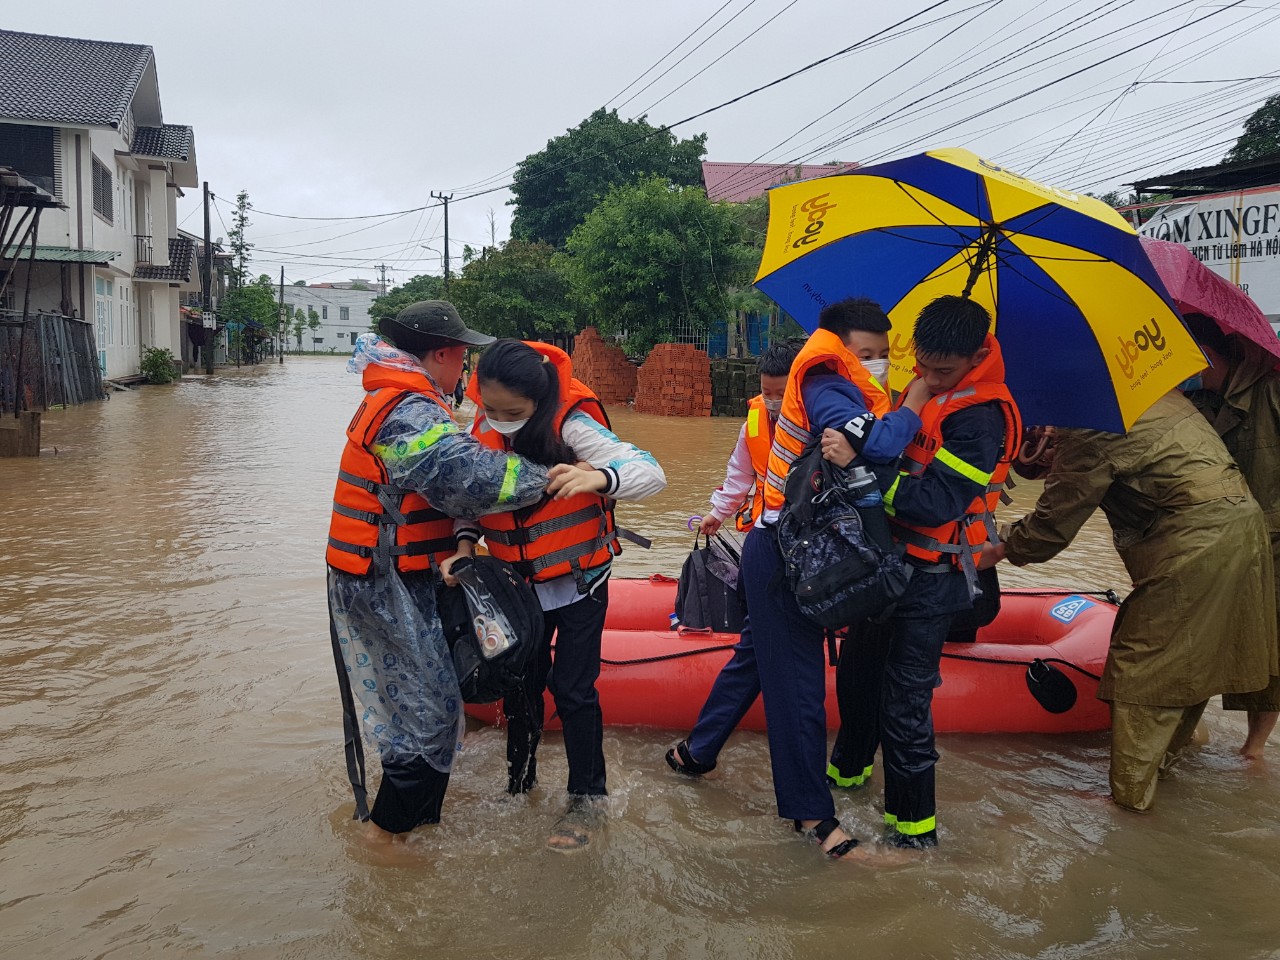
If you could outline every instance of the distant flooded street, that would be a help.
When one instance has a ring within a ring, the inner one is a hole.
[[[526,798],[507,800],[503,732],[478,726],[470,732],[438,827],[419,829],[394,863],[381,862],[360,844],[343,762],[341,716],[326,623],[324,545],[341,439],[361,390],[339,359],[295,359],[114,395],[110,401],[45,414],[42,458],[0,461],[0,958],[205,958],[333,960],[399,958],[848,958],[1280,958],[1280,744],[1271,743],[1271,766],[1244,767],[1236,757],[1244,718],[1209,707],[1210,742],[1163,784],[1152,815],[1125,814],[1107,801],[1107,734],[939,737],[939,850],[904,866],[878,869],[824,861],[776,818],[764,734],[738,733],[705,783],[675,778],[662,759],[677,732],[606,729],[611,822],[602,842],[571,858],[547,852],[542,843],[563,802],[564,758],[557,732],[543,749],[541,786]],[[620,523],[655,540],[650,553],[628,546],[615,575],[677,574],[694,538],[686,525],[721,479],[740,421],[667,419],[610,409],[617,433],[656,453],[671,483],[663,496],[618,510]],[[1098,517],[1078,545],[1044,567],[1001,571],[1005,583],[1127,592],[1128,582]],[[838,816],[863,839],[880,835],[880,769],[868,790],[837,795]],[[1039,485],[1021,484],[1000,519],[1014,519],[1031,506]]]

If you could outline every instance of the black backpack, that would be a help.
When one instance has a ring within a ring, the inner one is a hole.
[[[910,571],[892,537],[882,503],[857,507],[854,501],[869,492],[879,494],[873,471],[866,471],[865,487],[856,491],[847,487],[844,472],[824,459],[819,445],[812,445],[792,464],[786,480],[784,505],[776,529],[787,576],[802,613],[818,625],[834,630],[868,619],[886,616],[905,590]]]
[[[683,565],[677,589],[675,612],[679,625],[693,629],[707,629],[727,633],[741,633],[746,617],[745,603],[739,583],[740,555],[734,543],[717,533],[714,538],[707,537],[705,546],[699,547],[699,537],[695,536],[694,547]]]
[[[543,613],[534,591],[510,564],[489,556],[481,555],[456,561],[451,572],[462,582],[458,588],[441,586],[438,592],[438,609],[459,682],[463,699],[466,703],[491,703],[519,690],[534,652],[543,637]]]

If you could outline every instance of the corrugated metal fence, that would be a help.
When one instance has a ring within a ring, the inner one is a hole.
[[[0,412],[14,413],[15,408],[34,409],[83,403],[104,396],[92,324],[64,316],[40,313],[29,315],[24,329],[21,313],[0,310]]]

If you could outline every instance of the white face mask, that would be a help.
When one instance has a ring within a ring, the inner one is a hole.
[[[887,359],[869,360],[860,360],[862,366],[878,381],[883,385],[887,384],[887,380],[889,371],[890,361]]]
[[[776,417],[780,412],[783,401],[781,399],[775,400],[767,400],[763,400],[763,404],[769,414]]]
[[[505,436],[512,436],[518,433],[528,422],[528,418],[520,420],[510,421],[497,421],[490,418],[486,418],[490,426],[499,433]]]

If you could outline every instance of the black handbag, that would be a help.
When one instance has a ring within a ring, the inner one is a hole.
[[[678,583],[675,610],[679,626],[691,629],[707,629],[724,633],[740,633],[746,620],[746,604],[739,581],[740,554],[733,542],[721,535],[705,538],[705,545],[699,546],[700,536],[695,536],[694,547],[684,563]]]

